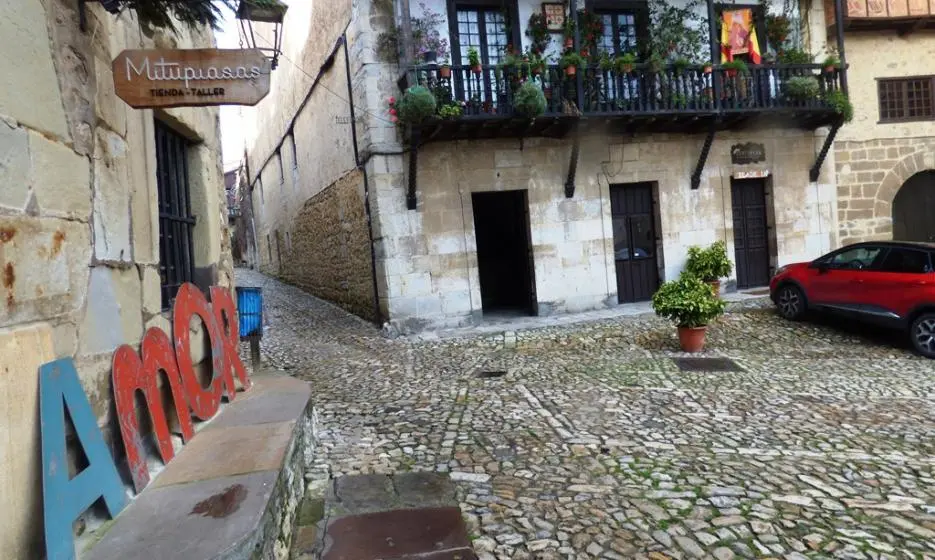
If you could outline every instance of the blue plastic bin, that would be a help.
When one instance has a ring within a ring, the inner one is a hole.
[[[262,288],[254,287],[236,287],[239,318],[239,329],[241,339],[262,336],[263,314],[262,316],[263,303]]]

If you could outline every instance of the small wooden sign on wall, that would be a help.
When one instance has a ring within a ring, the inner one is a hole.
[[[270,60],[259,50],[223,49],[189,49],[185,50],[153,49],[149,50],[124,50],[114,60],[112,66],[116,94],[130,106],[136,108],[164,108],[190,106],[238,105],[254,106],[270,92]]]
[[[565,5],[561,2],[542,2],[542,10],[546,21],[547,29],[551,32],[560,32],[564,30],[565,22]]]

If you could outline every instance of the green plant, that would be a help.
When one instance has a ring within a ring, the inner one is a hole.
[[[611,70],[614,66],[614,61],[608,52],[601,50],[598,56],[598,62],[599,66],[603,71],[607,71]]]
[[[479,51],[474,47],[469,47],[467,51],[468,62],[470,66],[475,67],[481,64]]]
[[[636,56],[632,53],[628,52],[617,57],[614,62],[614,68],[617,73],[628,73],[633,71],[634,67],[638,63]]]
[[[460,103],[451,103],[449,104],[443,105],[438,108],[438,114],[440,118],[447,119],[454,119],[460,117],[463,113],[463,109]]]
[[[725,241],[717,241],[705,249],[698,246],[689,247],[688,258],[685,269],[689,273],[706,282],[712,282],[729,275],[733,269],[733,265],[728,256]]]
[[[551,42],[551,34],[548,29],[547,21],[545,15],[539,11],[535,11],[530,15],[525,33],[531,42],[530,48],[531,52],[537,55],[543,55]]]
[[[427,52],[434,52],[437,59],[443,59],[449,57],[449,46],[448,39],[442,36],[439,30],[447,27],[447,19],[440,13],[432,10],[426,6],[425,2],[420,2],[419,5],[422,12],[422,17],[416,18],[411,18],[413,56],[415,60],[421,60]]]
[[[692,64],[687,58],[681,56],[676,58],[673,62],[673,67],[676,73],[680,74],[684,72],[686,68]]]
[[[664,0],[648,0],[652,32],[649,52],[658,55],[665,61],[675,57],[683,57],[693,61],[699,61],[706,53],[708,37],[708,23],[703,16],[705,4],[703,0],[688,0],[683,3],[675,3]]]
[[[407,89],[401,98],[395,104],[395,108],[400,123],[411,125],[418,125],[436,114],[437,103],[434,95],[426,88],[422,86],[414,86]]]
[[[650,71],[654,73],[658,73],[662,71],[665,67],[665,61],[662,55],[656,52],[653,52],[649,60],[649,67]]]
[[[517,114],[529,118],[536,118],[544,113],[547,105],[547,101],[541,88],[532,81],[526,81],[517,89],[514,95],[514,108]]]
[[[827,92],[824,97],[826,103],[837,113],[842,117],[843,122],[847,123],[853,119],[854,113],[853,107],[849,99],[846,94],[839,90],[832,90],[834,91]]]
[[[835,54],[831,54],[825,58],[825,59],[822,63],[823,68],[827,70],[828,69],[837,69],[840,65],[840,60]]]
[[[768,14],[766,17],[766,33],[768,42],[775,50],[780,51],[789,34],[791,26],[791,22],[788,16],[784,15]]]
[[[784,64],[811,64],[813,61],[813,55],[804,50],[792,48],[794,49],[785,49],[778,52],[778,62]]]
[[[583,67],[586,63],[585,59],[578,53],[573,51],[563,55],[560,59],[559,63],[562,68],[575,67]]]
[[[235,10],[235,2],[228,0],[118,0],[116,4],[120,8],[130,8],[136,11],[139,21],[144,26],[155,29],[164,29],[177,33],[176,21],[193,30],[206,25],[218,31],[224,20],[222,8]],[[284,5],[276,0],[247,0],[251,7],[286,11]]]
[[[749,68],[743,60],[735,60],[722,63],[721,67],[725,70],[731,71],[735,73],[744,74],[749,73]]]
[[[674,108],[685,109],[688,105],[688,98],[686,95],[679,93],[671,93],[671,103]]]
[[[785,81],[784,90],[787,96],[794,100],[803,101],[817,98],[820,93],[820,85],[817,79],[813,76],[795,76]]]
[[[656,314],[672,321],[679,327],[686,328],[696,328],[706,326],[714,319],[724,312],[726,303],[719,298],[715,296],[710,286],[694,275],[689,273],[684,273],[676,280],[664,283],[652,297],[652,306]]]

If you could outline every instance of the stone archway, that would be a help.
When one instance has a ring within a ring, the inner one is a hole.
[[[935,242],[935,170],[926,170],[914,174],[902,185],[894,197],[892,204],[892,216],[893,238],[897,240]]]

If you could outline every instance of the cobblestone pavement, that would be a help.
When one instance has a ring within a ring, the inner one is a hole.
[[[387,340],[373,327],[298,290],[249,271],[238,270],[239,285],[263,285],[269,325],[263,344],[264,360],[310,382],[320,416],[321,442],[315,468],[332,476],[428,470],[448,472],[457,483],[462,509],[480,558],[754,558],[935,558],[935,363],[912,355],[898,337],[863,334],[824,324],[783,322],[761,300],[737,304],[709,331],[708,356],[729,357],[740,371],[684,372],[677,365],[675,329],[653,317],[624,317],[576,325],[517,332],[514,336],[490,335],[432,341]],[[504,377],[477,377],[485,371],[507,371]]]

